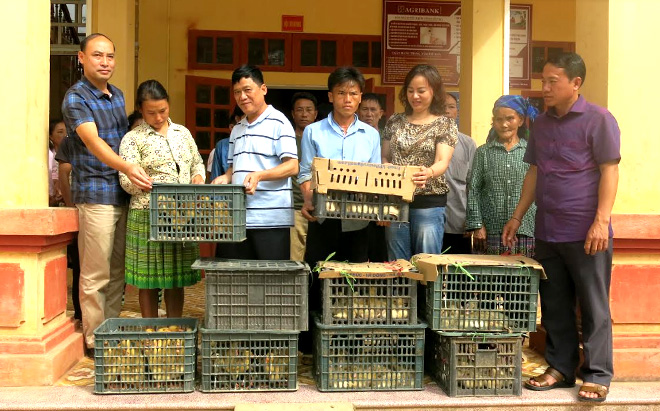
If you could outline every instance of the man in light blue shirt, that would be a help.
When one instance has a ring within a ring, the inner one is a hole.
[[[247,238],[244,242],[219,245],[223,257],[266,260],[288,260],[290,255],[290,228],[293,224],[293,209],[290,178],[298,173],[298,160],[295,133],[286,116],[265,102],[266,88],[261,71],[257,67],[244,65],[235,70],[232,75],[232,85],[234,96],[239,106],[246,116],[233,128],[230,136],[228,150],[228,171],[213,180],[213,184],[244,184],[247,197],[246,203],[247,219]]]
[[[329,100],[333,106],[333,110],[327,118],[307,126],[304,131],[302,141],[302,158],[298,178],[304,198],[302,213],[309,223],[305,261],[313,268],[318,261],[324,261],[328,255],[335,252],[333,259],[342,261],[359,262],[367,261],[368,244],[367,229],[368,221],[345,221],[334,219],[317,220],[312,213],[314,209],[312,202],[311,177],[311,164],[314,157],[360,162],[381,163],[380,145],[380,137],[377,130],[358,119],[356,112],[360,103],[365,80],[363,76],[357,69],[350,67],[341,67],[332,72],[328,79]]]

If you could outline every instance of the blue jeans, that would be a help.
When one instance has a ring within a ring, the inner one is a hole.
[[[441,254],[445,223],[446,219],[445,212],[445,207],[435,207],[433,208],[409,209],[409,223],[392,223],[390,227],[387,227],[386,234],[388,253],[389,260],[400,259],[410,260],[413,255],[420,253]]]

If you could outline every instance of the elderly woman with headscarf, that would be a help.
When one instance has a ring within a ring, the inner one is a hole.
[[[521,193],[524,178],[529,166],[523,160],[527,145],[528,133],[526,121],[533,121],[538,112],[526,99],[518,95],[504,95],[495,102],[493,110],[492,125],[486,143],[478,148],[475,153],[468,188],[468,198],[466,222],[466,229],[473,232],[473,250],[481,254],[500,254],[509,251],[513,254],[521,254],[532,257],[534,253],[534,222],[536,206],[532,205],[522,219],[515,248],[510,250],[502,244],[500,237],[505,224],[511,218]]]

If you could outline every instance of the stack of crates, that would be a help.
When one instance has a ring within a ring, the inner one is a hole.
[[[270,261],[211,259],[199,259],[192,267],[206,271],[206,303],[205,326],[201,331],[201,392],[269,391],[297,391],[298,351],[298,332],[308,330],[308,286],[309,268],[305,263],[294,261]]]
[[[417,321],[417,274],[411,264],[403,259],[390,263],[370,263],[356,264],[332,262],[319,263],[319,277],[322,283],[322,312],[315,320],[314,345],[314,374],[319,391],[369,391],[392,390],[421,390],[423,386],[424,358],[424,332],[426,325]]]
[[[426,293],[425,316],[430,328],[426,355],[432,377],[449,396],[484,396],[521,395],[522,362],[522,333],[534,331],[536,326],[537,296],[542,269],[535,261],[524,257],[441,255],[418,255],[416,264],[426,279],[433,278],[432,282],[427,282]]]
[[[375,221],[405,222],[409,221],[409,204],[412,200],[416,185],[412,181],[412,175],[420,170],[420,167],[377,164],[314,158],[312,165],[312,180],[311,187],[314,191],[314,202],[316,216],[320,218],[330,218]]]
[[[195,383],[197,320],[182,318],[163,319],[157,318],[114,318],[105,320],[94,332],[95,338],[94,356],[95,378],[94,392],[98,394],[170,393],[193,392]]]

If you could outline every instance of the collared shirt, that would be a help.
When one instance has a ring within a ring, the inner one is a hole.
[[[468,230],[478,229],[484,225],[488,234],[501,234],[504,226],[511,217],[519,200],[525,175],[530,166],[522,161],[529,142],[522,138],[511,150],[507,151],[501,143],[495,139],[477,148],[474,158],[468,189],[468,200],[466,226]],[[536,207],[533,203],[523,218],[518,233],[523,235],[534,236],[534,218],[536,211]]]
[[[228,152],[228,166],[233,167],[232,184],[244,184],[245,177],[251,172],[271,169],[281,164],[284,158],[298,159],[296,144],[295,133],[288,119],[279,111],[268,105],[265,111],[251,123],[244,117],[232,130],[230,137]],[[253,195],[248,195],[246,200],[247,222],[247,228],[254,229],[291,227],[294,223],[291,178],[287,178],[271,181],[260,181]]]
[[[117,88],[112,85],[108,84],[109,95],[98,89],[84,77],[66,92],[62,106],[62,111],[68,135],[72,139],[73,145],[71,158],[72,170],[72,183],[71,187],[73,202],[78,204],[87,203],[118,205],[125,205],[128,197],[120,185],[117,171],[102,162],[88,150],[76,131],[79,126],[85,123],[92,122],[97,126],[99,137],[107,143],[114,152],[118,153],[121,139],[128,130],[128,120],[126,114],[123,93]]]
[[[302,139],[302,157],[298,179],[299,184],[311,180],[311,165],[314,157],[326,158],[330,159],[374,163],[381,164],[380,136],[377,130],[358,119],[358,115],[354,115],[354,120],[348,128],[345,134],[340,125],[336,123],[331,112],[327,118],[306,126]],[[354,231],[364,228],[368,225],[368,221],[342,221],[342,231]]]
[[[173,123],[168,119],[169,126],[166,135],[162,135],[145,122],[136,127],[125,135],[120,145],[119,154],[127,162],[140,165],[155,183],[166,183],[189,184],[194,175],[205,176],[204,165],[192,135],[184,126]],[[148,209],[150,201],[150,192],[144,192],[133,184],[125,174],[120,172],[119,177],[121,185],[131,196],[130,209]]]
[[[616,120],[608,110],[587,102],[581,95],[566,115],[559,117],[552,108],[537,117],[532,127],[532,133],[524,161],[537,166],[536,199],[538,210],[536,217],[536,237],[546,242],[562,242],[585,241],[588,230],[594,221],[598,205],[598,192],[600,180],[600,171],[599,166],[605,163],[620,160],[620,131]],[[614,236],[610,222],[609,237]]]
[[[473,158],[476,148],[476,143],[471,137],[459,132],[457,142],[450,163],[446,172],[445,177],[449,190],[447,196],[446,215],[445,232],[452,234],[462,234],[465,230],[466,209],[467,201],[467,181]]]
[[[71,163],[70,159],[72,155],[73,141],[74,140],[67,136],[61,142],[55,155],[55,160],[60,163]]]

